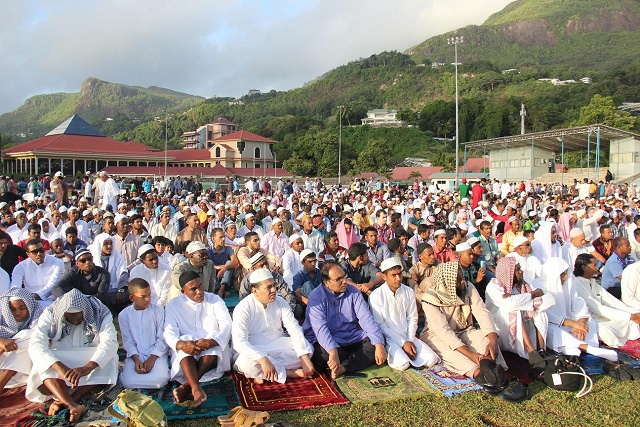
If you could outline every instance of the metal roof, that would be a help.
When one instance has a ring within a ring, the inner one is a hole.
[[[79,116],[75,114],[52,130],[46,136],[66,134],[64,135],[78,135],[85,136],[104,137],[105,135],[96,129]]]
[[[590,139],[591,147],[595,148],[599,131],[601,149],[608,149],[610,145],[611,140],[615,139],[631,137],[640,141],[640,135],[601,124],[593,125],[554,130],[475,141],[463,143],[467,148],[486,147],[490,148],[494,147],[498,148],[507,147],[513,148],[525,146],[531,146],[532,142],[535,146],[547,149],[551,151],[561,151],[564,139],[564,152],[583,151],[587,149],[587,143]]]

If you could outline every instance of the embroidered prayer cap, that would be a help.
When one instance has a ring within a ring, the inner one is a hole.
[[[258,263],[266,258],[264,254],[261,252],[259,251],[249,258],[249,263],[250,261],[251,266],[254,266],[258,264]]]
[[[193,241],[188,244],[186,251],[189,255],[190,254],[203,250],[207,249],[205,245],[202,242],[198,241]]]
[[[392,257],[384,260],[382,262],[380,266],[380,271],[384,273],[386,271],[396,267],[400,267],[402,266],[400,260],[396,257]]]
[[[226,221],[224,224],[225,229],[226,229],[231,226],[236,226],[236,223],[234,221],[228,220],[230,221]]]

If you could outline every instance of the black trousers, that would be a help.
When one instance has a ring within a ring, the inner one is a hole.
[[[375,361],[375,346],[372,345],[369,338],[363,339],[365,340],[337,348],[341,365],[346,368],[346,372],[356,372],[364,369],[372,365]],[[314,352],[312,357],[312,361],[316,367],[327,370],[328,368],[329,353],[316,342],[314,346]]]
[[[620,300],[621,300],[621,287],[615,286],[616,287],[611,287],[605,290],[607,291],[616,298]]]

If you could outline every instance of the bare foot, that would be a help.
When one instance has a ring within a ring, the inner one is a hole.
[[[51,416],[55,415],[63,409],[65,408],[65,405],[60,402],[55,401],[54,400],[49,407],[47,415]]]
[[[204,403],[207,399],[207,395],[206,394],[200,386],[196,387],[198,388],[192,390],[193,398],[194,398],[194,402],[193,407],[197,407]]]
[[[336,379],[342,375],[346,372],[346,368],[344,366],[340,365],[339,365],[337,369],[335,371],[333,370],[331,371],[331,375],[332,379]]]
[[[70,406],[69,409],[69,420],[71,423],[79,421],[82,416],[86,411],[86,407],[83,405],[78,405],[74,406]]]
[[[260,385],[264,384],[264,380],[262,379],[254,378],[254,384]]]
[[[177,403],[182,403],[186,398],[189,393],[189,389],[188,384],[185,383],[173,390],[173,395]]]
[[[298,369],[288,369],[286,372],[287,379],[298,379],[305,378],[304,371],[300,368]]]

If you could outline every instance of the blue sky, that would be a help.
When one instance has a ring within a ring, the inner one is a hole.
[[[81,84],[89,76],[108,81],[139,86],[158,86],[202,96],[241,96],[250,89],[269,90],[286,90],[300,86],[339,65],[386,50],[403,51],[432,36],[470,24],[480,24],[491,14],[503,8],[510,0],[404,0],[400,2],[376,0],[363,1],[343,0],[108,0],[4,0],[3,5],[3,24],[0,28],[0,57],[4,59],[0,72],[0,113],[12,111],[31,95],[55,92],[78,92]]]

